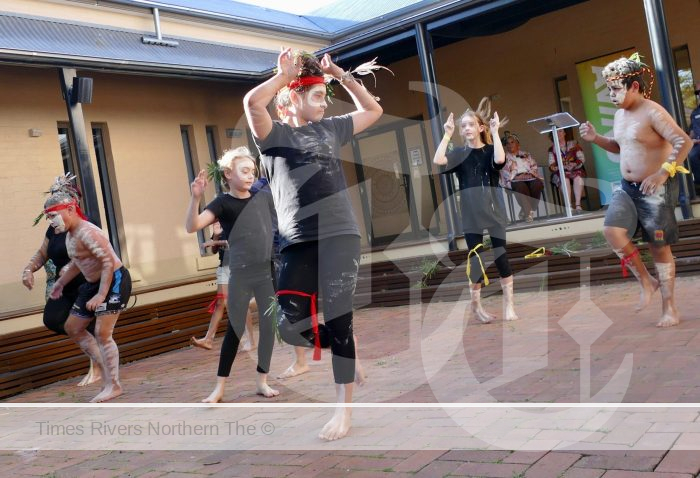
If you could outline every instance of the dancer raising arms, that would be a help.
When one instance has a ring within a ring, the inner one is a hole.
[[[490,118],[488,129],[485,122],[491,115],[491,106],[488,98],[483,98],[476,110],[468,109],[463,113],[459,121],[459,131],[466,145],[446,152],[455,129],[454,116],[451,112],[445,124],[445,134],[437,149],[433,160],[436,165],[447,166],[443,173],[454,173],[458,176],[463,231],[469,251],[469,276],[471,299],[471,312],[482,323],[489,323],[495,317],[483,309],[480,299],[482,275],[481,259],[477,250],[482,243],[484,228],[489,231],[496,263],[501,279],[501,286],[503,290],[503,318],[508,321],[518,319],[513,306],[513,276],[506,252],[505,207],[499,185],[499,171],[505,166],[505,152],[499,138],[498,130],[501,125],[497,112]]]
[[[333,370],[338,406],[331,420],[324,426],[319,435],[322,439],[333,440],[346,436],[351,426],[351,408],[342,405],[351,402],[356,369],[356,356],[352,322],[352,301],[356,285],[360,250],[359,228],[354,217],[340,160],[340,147],[351,140],[353,135],[365,130],[380,118],[382,109],[375,99],[349,72],[345,72],[325,54],[321,61],[308,54],[295,54],[288,48],[279,54],[277,71],[274,76],[249,92],[244,99],[246,115],[261,156],[262,165],[270,182],[277,211],[281,244],[282,266],[279,281],[278,298],[283,314],[278,327],[283,339],[293,345],[314,346],[316,359],[320,348],[331,346]],[[339,80],[352,99],[356,110],[346,115],[324,118],[327,96],[324,74]],[[315,312],[317,294],[321,291],[325,324],[317,324]],[[274,97],[280,121],[273,121],[266,108]]]
[[[662,302],[662,316],[656,326],[667,327],[679,324],[679,315],[674,302],[675,264],[670,245],[678,241],[678,228],[675,217],[675,205],[678,198],[678,180],[675,176],[677,172],[689,172],[681,165],[693,142],[660,105],[649,99],[651,87],[646,84],[643,73],[650,72],[636,54],[629,58],[621,58],[610,63],[601,72],[606,81],[612,103],[618,107],[614,117],[612,138],[599,135],[589,121],[580,126],[581,136],[606,150],[620,155],[621,187],[614,192],[604,220],[604,233],[608,242],[621,260],[623,269],[628,268],[640,282],[641,292],[639,311],[648,305],[655,290],[661,286]],[[658,275],[658,281],[650,275],[630,239],[641,226],[644,240],[648,241]]]
[[[131,294],[131,279],[128,271],[122,264],[108,240],[99,228],[86,220],[79,206],[68,177],[59,176],[51,189],[49,197],[44,206],[44,211],[57,233],[67,232],[66,247],[71,262],[63,268],[63,272],[56,281],[49,296],[53,300],[60,298],[64,288],[81,272],[87,281],[79,287],[78,294],[64,327],[66,332],[92,360],[100,366],[103,383],[103,388],[90,402],[106,401],[121,395],[123,391],[119,379],[119,350],[111,334],[122,310],[126,307]],[[94,337],[85,329],[94,317],[96,321]]]
[[[250,299],[254,295],[258,304],[268,304],[275,295],[271,271],[271,259],[273,235],[272,226],[272,216],[275,212],[270,195],[261,194],[251,195],[250,189],[255,180],[255,162],[247,148],[241,147],[225,152],[218,163],[223,175],[222,185],[228,193],[216,197],[201,213],[197,213],[199,203],[208,184],[205,171],[201,170],[191,185],[191,197],[186,219],[186,230],[191,233],[204,228],[218,220],[228,240],[228,250],[230,274],[228,285],[228,304],[229,324],[222,345],[215,389],[203,402],[220,402],[223,397],[226,379],[229,375],[245,328],[245,321]],[[274,342],[273,318],[266,312],[268,308],[260,306],[259,327],[258,359],[256,383],[256,393],[269,398],[280,393],[266,384]]]

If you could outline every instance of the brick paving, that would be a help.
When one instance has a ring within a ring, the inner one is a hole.
[[[254,355],[243,353],[237,360],[225,394],[225,403],[274,403],[278,408],[166,408],[8,408],[1,405],[83,403],[96,393],[95,387],[76,388],[78,377],[17,395],[0,403],[0,443],[6,444],[0,454],[2,476],[97,477],[401,477],[465,476],[618,478],[635,477],[697,477],[700,469],[700,406],[693,405],[700,400],[700,299],[699,278],[685,277],[678,280],[677,293],[682,325],[664,331],[654,327],[661,307],[658,294],[647,311],[633,312],[638,292],[633,282],[588,288],[516,294],[516,305],[522,321],[479,325],[464,320],[465,301],[357,311],[355,325],[369,382],[356,392],[356,402],[396,404],[396,408],[355,408],[352,433],[343,440],[328,445],[314,436],[333,410],[312,405],[334,402],[329,352],[306,374],[286,381],[270,380],[282,393],[270,400],[254,395]],[[152,440],[140,448],[89,450],[103,446],[97,437],[49,437],[43,441],[24,439],[18,431],[29,420],[61,414],[73,421],[85,416],[115,424],[122,420],[146,420],[161,413],[199,418],[240,417],[242,427],[269,421],[278,425],[273,435],[242,438],[218,448],[204,437],[186,436],[173,441]],[[122,366],[122,382],[127,393],[113,401],[118,404],[196,403],[210,392],[215,376],[217,353],[187,348]],[[529,409],[524,406],[572,403],[599,402],[626,404],[658,403],[658,407]],[[276,346],[271,376],[284,370],[293,357],[291,346]],[[485,298],[486,310],[500,312],[500,294]],[[522,407],[492,408],[489,403],[521,402]],[[480,406],[431,406],[437,404],[484,404]],[[295,403],[310,404],[313,408],[284,407]],[[663,407],[665,403],[681,404],[683,408]],[[485,292],[498,291],[497,283]]]

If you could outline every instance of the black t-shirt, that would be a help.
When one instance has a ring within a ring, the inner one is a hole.
[[[274,212],[271,196],[267,194],[256,194],[244,199],[235,198],[229,194],[221,194],[206,206],[218,219],[222,228],[224,237],[228,238],[229,246],[228,259],[231,269],[239,269],[271,261],[273,236],[272,223],[272,216]]]
[[[48,241],[47,256],[54,264],[57,276],[60,272],[62,268],[70,262],[66,247],[66,240],[67,232],[56,234],[53,226],[48,226],[45,236]],[[79,275],[66,285],[63,289],[69,291],[76,290],[85,280],[82,274],[77,274]]]
[[[274,120],[270,135],[263,140],[254,139],[261,153],[261,164],[270,185],[276,208],[281,250],[292,244],[348,234],[360,236],[359,230],[351,205],[340,157],[340,147],[352,140],[353,122],[351,115],[343,115],[324,119],[296,128]]]
[[[485,228],[498,225],[505,226],[506,222],[505,206],[499,184],[499,171],[504,167],[505,163],[497,164],[495,162],[493,145],[486,145],[482,148],[472,149],[467,146],[456,148],[446,154],[447,160],[447,165],[442,173],[455,173],[459,182],[462,224],[464,233],[482,233]]]

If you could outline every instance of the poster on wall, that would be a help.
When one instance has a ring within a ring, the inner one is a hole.
[[[614,115],[617,108],[610,101],[606,84],[601,74],[604,67],[609,63],[623,56],[629,58],[637,49],[631,48],[584,61],[576,64],[578,77],[581,91],[585,114],[585,119],[591,122],[599,134],[606,136],[612,136],[612,131]],[[619,186],[621,177],[619,162],[619,155],[608,152],[596,145],[592,145],[593,158],[599,186],[601,205],[609,204],[613,190]]]

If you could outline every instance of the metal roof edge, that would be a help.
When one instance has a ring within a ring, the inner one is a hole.
[[[188,16],[213,20],[226,21],[232,23],[249,26],[265,30],[269,30],[288,33],[295,33],[311,39],[330,41],[334,33],[324,29],[306,17],[301,15],[293,15],[302,18],[317,27],[320,30],[314,30],[284,25],[273,24],[268,21],[259,20],[221,13],[168,4],[152,0],[108,0],[108,2],[142,8],[148,9],[157,8],[162,12],[166,12],[175,13]]]
[[[5,49],[0,49],[0,61],[7,61],[11,63],[28,64],[43,66],[75,68],[89,70],[117,72],[146,73],[156,76],[170,76],[198,78],[238,80],[244,82],[256,82],[265,77],[264,73],[252,71],[229,70],[201,67],[185,67],[181,65],[171,65],[158,63],[107,59],[91,58],[79,56],[44,53],[38,54],[34,52]]]
[[[17,18],[41,21],[99,29],[117,32],[123,32],[141,35],[153,35],[151,31],[123,28],[111,25],[98,24],[80,21],[69,21],[63,18],[47,17],[11,12],[0,12],[0,17],[13,17]],[[247,45],[238,45],[217,41],[205,40],[197,38],[166,34],[163,38],[176,40],[186,42],[213,45],[244,50],[274,54],[278,54],[280,52],[276,49],[258,48]]]

